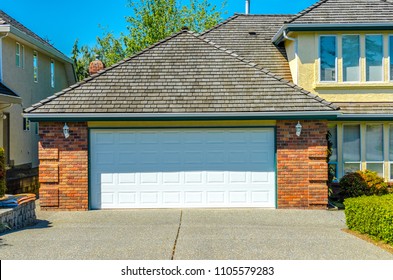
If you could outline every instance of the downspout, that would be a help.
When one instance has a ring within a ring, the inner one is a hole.
[[[298,42],[296,38],[290,37],[287,34],[286,30],[284,30],[283,33],[283,37],[288,40],[293,41],[295,45],[295,52],[296,68],[296,76],[293,82],[296,84],[298,83],[297,79],[298,79],[298,48]]]
[[[2,72],[3,67],[2,60],[2,42],[3,38],[7,37],[9,33],[8,32],[4,34],[6,35],[4,35],[0,36],[0,82],[3,81],[3,70]]]

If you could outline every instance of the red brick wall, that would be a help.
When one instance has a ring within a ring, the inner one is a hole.
[[[278,208],[326,208],[328,196],[327,181],[327,165],[326,161],[327,143],[326,137],[327,129],[327,121],[311,121],[301,120],[302,132],[299,137],[295,135],[297,121],[277,121],[277,173],[278,195]]]
[[[88,131],[86,123],[67,123],[71,135],[66,139],[63,134],[64,122],[41,122],[39,127],[40,129],[39,155],[40,163],[39,170],[40,192],[40,201],[41,209],[46,210],[88,210]]]

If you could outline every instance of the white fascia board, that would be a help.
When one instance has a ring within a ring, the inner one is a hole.
[[[324,24],[308,24],[306,23],[302,24],[284,24],[274,36],[271,41],[275,44],[279,44],[283,39],[285,39],[283,35],[284,31],[288,32],[293,31],[313,31],[320,30],[318,31],[330,30],[334,30],[341,31],[365,29],[366,30],[393,30],[393,23],[353,23],[331,24],[328,23]]]
[[[43,43],[31,36],[27,34],[12,26],[10,26],[10,33],[15,35],[16,36],[45,51],[49,53],[60,60],[61,60],[68,63],[73,64],[73,61],[68,57],[59,51],[54,48],[47,45]]]
[[[12,96],[8,95],[0,94],[0,105],[1,103],[14,104],[20,104],[22,103],[22,99],[20,97]]]
[[[237,117],[294,117],[298,116],[299,118],[303,117],[322,116],[337,116],[341,113],[337,111],[300,111],[298,112],[256,112],[246,113],[242,112],[230,113],[68,113],[70,114],[62,113],[25,113],[24,116],[32,120],[35,119],[48,119],[52,118],[57,119],[76,119],[80,118],[92,120],[106,118],[106,119],[133,118],[203,118],[209,117],[209,118],[232,117],[236,118]]]

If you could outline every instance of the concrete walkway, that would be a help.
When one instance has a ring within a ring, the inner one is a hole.
[[[72,212],[36,212],[40,221],[36,226],[21,230],[0,235],[0,259],[119,259],[156,259],[163,260],[172,258],[181,260],[194,259],[285,259],[293,260],[334,259],[393,259],[393,255],[373,245],[340,230],[345,228],[344,213],[339,211],[277,210],[255,209],[160,209],[152,210],[135,210]]]

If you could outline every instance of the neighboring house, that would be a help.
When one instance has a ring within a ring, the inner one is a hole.
[[[4,12],[0,10],[0,114],[2,118],[0,124],[0,146],[5,149],[8,167],[22,170],[38,167],[38,123],[31,123],[27,118],[23,118],[22,114],[24,109],[45,98],[76,82],[72,60],[67,57],[51,45]]]
[[[393,3],[377,0],[323,0],[296,15],[236,15],[201,35],[184,30],[125,60],[47,98],[25,110],[25,116],[40,123],[40,195],[42,209],[82,210],[107,208],[238,207],[327,208],[327,132],[331,130],[334,149],[330,164],[336,166],[336,175],[339,179],[346,171],[369,168],[377,171],[388,180],[392,179],[393,145],[393,87],[390,57],[393,51]]]

